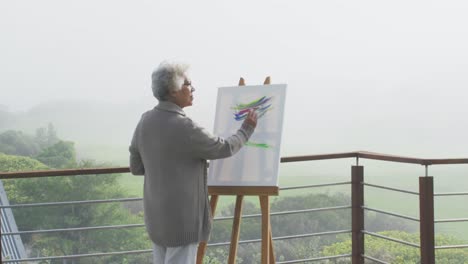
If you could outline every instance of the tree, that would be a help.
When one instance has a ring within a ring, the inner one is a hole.
[[[57,133],[52,123],[49,123],[47,128],[43,127],[38,128],[34,137],[26,134],[20,131],[10,130],[4,132],[0,134],[0,152],[10,155],[14,155],[31,157],[35,157],[46,149],[60,142],[59,138],[57,137]],[[51,154],[41,154],[46,156]],[[52,150],[48,150],[49,153]]]
[[[272,233],[275,237],[319,232],[342,229],[346,229],[346,226],[350,224],[349,215],[349,210],[337,210],[331,211],[271,216]],[[277,241],[274,243],[276,256],[281,260],[288,260],[315,257],[319,255],[322,247],[338,241],[342,241],[341,237],[333,236],[328,236],[294,239],[282,241]],[[271,207],[271,212],[288,211],[341,205],[349,203],[349,197],[341,194],[332,195],[322,194],[311,194],[307,195],[282,197],[278,199],[273,200]],[[240,230],[240,240],[260,239],[261,235],[261,217],[243,219]],[[250,243],[248,244],[239,245],[237,263],[258,263],[260,260],[260,243]],[[215,222],[210,240],[211,243],[223,242],[230,241],[232,224],[232,220],[224,220]],[[207,255],[210,256],[210,260],[216,259],[221,262],[225,262],[226,257],[228,254],[228,247],[218,247],[208,250]],[[260,214],[260,209],[253,203],[244,200],[243,209],[243,214]],[[234,204],[232,204],[219,213],[223,216],[232,216],[234,211]]]
[[[271,216],[272,233],[274,237],[295,235],[349,229],[351,225],[351,212],[349,208],[345,210],[335,210]],[[348,239],[349,235],[326,235],[304,238],[300,238],[277,241],[274,244],[276,257],[281,261],[319,257],[325,247],[335,243],[342,242]],[[288,211],[330,207],[350,204],[350,197],[344,194],[339,193],[331,195],[324,193],[281,197],[272,201],[271,208],[272,212]],[[397,220],[393,217],[380,214],[366,214],[366,222],[372,223],[370,226],[374,232],[390,229],[414,230],[412,226],[408,226],[405,222]],[[261,218],[243,218],[240,230],[240,240],[258,239],[261,235]],[[260,259],[260,243],[239,244],[238,253],[238,263],[257,263]],[[209,243],[216,243],[230,241],[231,236],[232,220],[224,220],[215,222]],[[210,261],[216,260],[221,262],[225,261],[228,251],[228,247],[216,247],[208,250],[207,255],[210,256]],[[260,214],[260,209],[253,203],[244,200],[243,209],[243,214]],[[221,216],[232,216],[234,211],[233,203],[220,212]]]
[[[28,157],[9,155],[3,154],[5,153],[0,153],[0,172],[10,172],[23,171],[44,170],[48,168],[48,167],[44,164],[34,159]]]
[[[15,155],[32,157],[38,154],[40,150],[40,148],[36,143],[33,138],[25,134],[20,131],[9,130],[0,134],[0,152],[11,155]]]
[[[10,124],[10,122],[14,119],[14,115],[8,111],[8,107],[4,105],[0,105],[0,130],[7,128]]]
[[[36,142],[40,147],[42,149],[46,147],[47,147],[47,130],[45,127],[41,127],[36,129],[35,138],[34,138]]]
[[[55,128],[52,123],[49,123],[47,127],[41,127],[36,129],[36,133],[34,138],[36,142],[40,147],[42,149],[44,149],[53,145],[60,141],[57,135],[56,129]]]
[[[419,249],[394,242],[371,236],[365,236],[365,254],[386,262],[398,264],[420,263]],[[436,263],[441,264],[468,263],[468,249],[453,249],[449,250],[436,250]],[[335,243],[323,249],[322,254],[326,256],[345,254],[349,254],[351,251],[351,239],[346,240],[346,241]],[[379,232],[379,234],[417,244],[419,244],[419,233],[410,233],[399,231],[385,231],[383,232]],[[450,236],[440,234],[442,235],[436,235],[436,244],[441,245],[450,245],[467,243]],[[326,263],[349,263],[349,260],[344,259]]]
[[[112,174],[110,175],[90,175],[63,177],[51,177],[4,180],[5,189],[12,204],[88,200],[119,198],[127,196],[117,181],[118,175]],[[31,250],[33,256],[54,256],[100,252],[105,252],[140,249],[148,249],[151,245],[143,228],[73,232],[65,232],[24,236],[22,238]],[[13,211],[19,230],[33,230],[111,225],[138,223],[142,223],[142,216],[132,214],[119,203],[34,207],[18,208]],[[30,158],[0,154],[0,166],[3,171],[13,171],[47,169],[46,165]],[[85,258],[71,261],[70,263],[149,263],[149,255],[131,255],[127,256],[113,256],[97,258]],[[99,164],[89,161],[79,162],[78,167],[99,167]],[[49,263],[63,263],[60,261],[54,260]]]
[[[46,148],[40,153],[36,157],[36,159],[49,166],[53,168],[71,168],[76,166],[76,153],[74,147],[74,143],[67,141],[60,141]]]

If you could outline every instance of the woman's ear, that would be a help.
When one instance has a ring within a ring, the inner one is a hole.
[[[171,90],[169,93],[170,100],[171,99],[173,100],[177,98],[178,91],[174,90]]]

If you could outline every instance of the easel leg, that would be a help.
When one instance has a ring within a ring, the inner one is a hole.
[[[215,213],[218,200],[219,196],[217,195],[212,195],[210,201],[210,206],[212,217],[214,218]]]
[[[235,209],[235,213],[233,222],[231,240],[229,256],[228,263],[230,264],[234,264],[236,259],[237,249],[239,238],[241,218],[243,199],[244,195],[237,195],[236,200]]]
[[[270,252],[269,254],[270,248],[270,218],[269,197],[267,196],[260,196],[260,202],[262,218],[262,246],[261,263],[264,264],[269,264],[270,262],[269,257],[270,259]]]
[[[197,254],[197,259],[196,263],[198,264],[202,264],[206,249],[207,243],[208,242],[204,241],[199,243]],[[217,195],[212,195],[210,200],[210,204],[211,214],[214,219],[214,217],[216,208],[219,196]]]
[[[272,238],[271,223],[269,229],[269,263],[271,264],[275,264],[276,262],[274,252],[273,242]]]

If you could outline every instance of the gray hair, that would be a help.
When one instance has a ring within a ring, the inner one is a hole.
[[[152,74],[152,91],[154,96],[160,101],[167,101],[169,98],[170,92],[180,90],[185,80],[185,74],[189,67],[187,64],[182,64],[163,62],[159,66]]]

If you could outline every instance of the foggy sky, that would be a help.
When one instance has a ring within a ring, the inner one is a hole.
[[[190,63],[192,82],[196,88],[194,106],[187,109],[188,114],[210,130],[213,126],[217,87],[235,85],[242,75],[248,84],[260,84],[268,74],[274,83],[288,83],[283,148],[286,154],[296,154],[350,151],[363,149],[378,152],[436,157],[468,156],[467,132],[468,94],[468,3],[461,1],[247,1],[72,1],[25,1],[1,1],[0,6],[0,103],[12,111],[23,111],[43,102],[71,99],[101,101],[117,103],[141,102],[142,108],[150,108],[158,102],[151,95],[150,73],[163,59]]]

